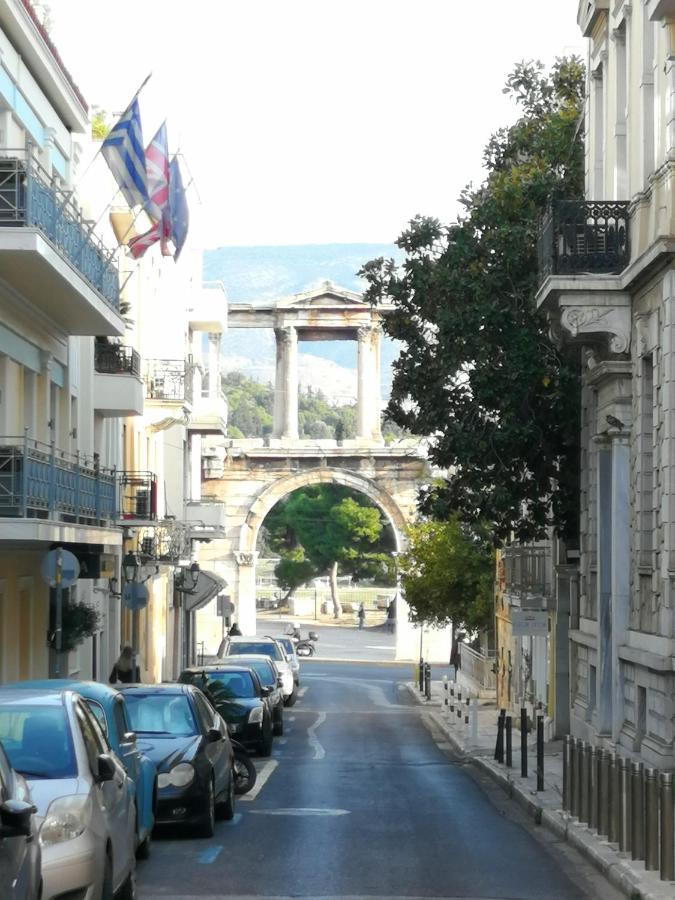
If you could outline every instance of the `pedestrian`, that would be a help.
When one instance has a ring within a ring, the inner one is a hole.
[[[359,624],[358,625],[359,629],[363,629],[366,615],[364,606],[363,602],[361,602],[358,609],[358,620]]]
[[[242,633],[237,623],[233,622],[228,632],[228,636],[242,636]]]
[[[135,656],[132,646],[126,645],[122,650],[119,657],[115,663],[109,677],[109,683],[113,684],[118,683],[141,683],[140,669],[135,660]]]
[[[395,598],[389,604],[387,611],[387,615],[386,619],[387,629],[390,633],[394,631],[396,614],[395,609]]]

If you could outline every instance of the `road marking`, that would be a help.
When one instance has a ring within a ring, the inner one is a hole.
[[[245,801],[251,801],[255,799],[271,775],[278,765],[278,760],[267,760],[261,768],[257,772],[256,782],[252,789],[247,793],[238,798],[240,802]]]
[[[261,809],[251,810],[251,813],[276,816],[306,816],[329,817],[340,816],[350,814],[349,810],[342,809],[320,808],[281,808],[267,810]]]
[[[326,721],[326,713],[321,711],[318,715],[317,721],[311,726],[307,730],[309,742],[314,749],[314,759],[323,759],[325,756],[325,750],[317,738],[315,733],[317,728]]]
[[[210,864],[214,862],[219,855],[222,849],[222,846],[211,846],[213,847],[208,847],[199,853],[197,857],[197,863],[202,864]]]
[[[390,646],[388,645],[366,645],[364,649],[385,650],[394,650],[396,649],[395,645]]]
[[[287,738],[283,737],[281,737],[276,739],[277,744],[281,745],[285,745],[287,742]]]
[[[298,695],[297,693],[298,698],[300,698],[304,697],[307,691],[307,686],[304,686],[298,690]]]
[[[288,721],[293,722],[297,719],[296,718],[293,714],[292,716],[288,716]]]
[[[221,823],[228,827],[236,826],[240,822],[242,818],[242,813],[236,813],[231,820],[225,821]]]

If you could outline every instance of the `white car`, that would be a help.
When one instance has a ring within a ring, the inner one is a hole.
[[[289,635],[274,636],[274,638],[284,651],[292,670],[296,687],[300,686],[300,663],[293,641]]]
[[[292,706],[297,700],[297,687],[292,669],[284,650],[274,638],[266,637],[229,636],[225,641],[219,653],[222,658],[229,656],[246,655],[264,655],[273,660],[279,672],[282,681],[281,688],[285,706]]]
[[[114,895],[120,900],[132,900],[136,897],[135,876],[135,787],[109,746],[93,715],[80,696],[72,691],[29,690],[0,688],[0,738],[12,765],[27,781],[36,807],[42,858],[43,900],[66,896],[86,900],[110,900]]]

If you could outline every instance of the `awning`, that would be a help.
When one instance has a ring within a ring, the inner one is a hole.
[[[218,594],[226,588],[227,582],[221,577],[212,572],[200,570],[197,584],[193,592],[187,593],[183,593],[183,607],[185,611],[192,612],[204,606],[212,600]]]

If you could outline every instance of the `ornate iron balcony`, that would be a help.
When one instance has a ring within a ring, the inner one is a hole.
[[[542,280],[550,275],[583,274],[618,274],[626,267],[630,259],[628,202],[553,201],[542,223],[539,236],[539,271]]]
[[[157,516],[157,479],[155,473],[148,471],[137,471],[123,471],[119,473],[119,484],[120,502],[119,517],[123,520],[155,520]]]
[[[141,371],[140,356],[136,350],[130,347],[122,345],[96,343],[95,348],[95,371],[101,374],[128,374],[139,376]]]
[[[527,606],[527,599],[548,599],[552,594],[552,555],[550,546],[512,545],[502,551],[504,566],[505,584],[504,589],[507,593],[520,596],[522,606]]]
[[[80,273],[89,284],[115,309],[119,309],[119,277],[110,252],[93,234],[70,196],[55,184],[46,171],[30,156],[25,160],[17,156],[0,157],[0,227],[36,227]]]
[[[187,360],[181,359],[145,359],[145,367],[144,378],[146,386],[146,399],[174,402],[185,402],[192,403],[193,397],[193,372],[192,359]]]

